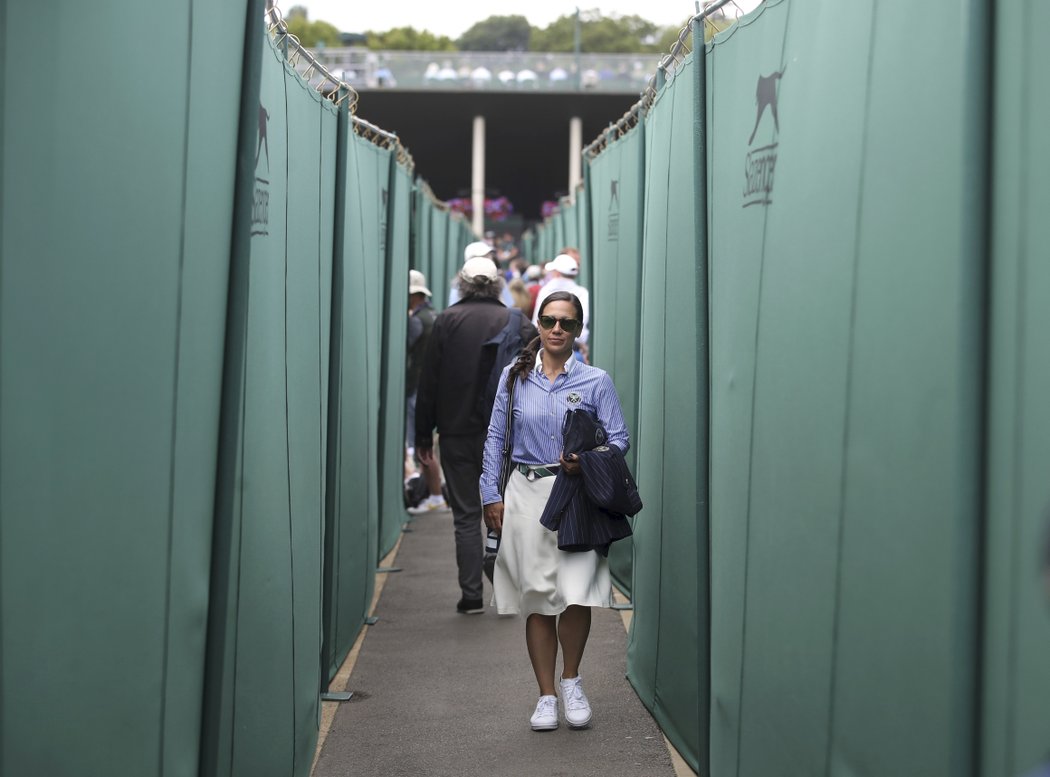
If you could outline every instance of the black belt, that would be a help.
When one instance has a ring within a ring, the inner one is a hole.
[[[534,466],[521,463],[517,463],[516,468],[531,482],[540,478],[557,475],[557,472],[560,465]]]

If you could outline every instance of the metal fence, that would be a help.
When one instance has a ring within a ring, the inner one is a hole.
[[[645,87],[657,64],[653,54],[586,54],[531,52],[456,52],[374,51],[364,48],[315,48],[312,53],[333,74],[356,89],[449,90],[574,92],[579,91],[637,94]]]

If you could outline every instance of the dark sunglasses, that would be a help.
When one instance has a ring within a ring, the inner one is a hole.
[[[581,323],[578,319],[572,318],[557,318],[553,316],[543,315],[538,318],[539,323],[542,328],[546,330],[552,330],[556,324],[560,324],[563,331],[573,335],[578,334],[582,329]]]

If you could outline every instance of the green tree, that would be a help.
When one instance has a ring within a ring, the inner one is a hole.
[[[465,51],[528,51],[532,29],[524,15],[497,16],[489,17],[471,26],[457,41],[459,49]]]
[[[659,50],[656,42],[659,34],[663,32],[658,26],[636,15],[624,16],[603,16],[597,8],[580,12],[580,46],[583,53],[652,53]],[[569,52],[574,50],[576,19],[574,14],[560,17],[543,29],[534,29],[529,48],[534,51]]]
[[[456,51],[456,46],[448,36],[437,36],[426,30],[418,31],[412,27],[407,26],[390,29],[384,32],[368,31],[366,35],[368,48],[374,50],[425,51]]]
[[[285,16],[285,20],[289,33],[296,36],[303,45],[308,48],[314,48],[320,46],[336,47],[341,45],[340,33],[334,25],[320,20],[311,22],[305,8],[297,5],[292,7]]]

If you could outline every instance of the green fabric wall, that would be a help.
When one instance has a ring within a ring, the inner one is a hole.
[[[205,634],[225,319],[246,2],[206,8],[204,3],[183,0],[161,5],[118,1],[107,5],[0,3],[0,628],[0,773],[7,775],[195,775],[199,755]],[[129,63],[164,62],[144,74]]]
[[[454,278],[464,264],[464,250],[468,244],[479,239],[473,233],[469,222],[460,214],[452,214],[449,233],[447,274],[450,279]],[[447,302],[447,293],[445,299]]]
[[[1046,249],[1050,236],[1046,215],[1050,202],[1042,140],[1050,115],[1050,100],[1042,77],[1050,63],[1040,32],[1050,24],[1050,8],[1046,4],[1015,1],[996,4],[994,139],[995,176],[992,191],[990,383],[989,412],[986,560],[987,569],[982,770],[983,777],[1025,774],[1047,758],[1050,747],[1050,663],[1046,659],[1050,645],[1050,583],[1038,573],[1050,536],[1050,409],[1050,366],[1045,347],[1050,278]]]
[[[559,202],[559,210],[551,219],[550,249],[548,261],[554,258],[561,249],[567,245],[567,241],[570,237],[567,233],[567,212],[571,209],[566,198]],[[575,224],[575,219],[573,215],[571,223]]]
[[[699,579],[706,580],[707,515],[698,503],[698,484],[706,482],[697,466],[706,460],[706,415],[698,412],[708,386],[697,381],[701,357],[696,343],[707,339],[696,314],[698,261],[694,199],[696,137],[694,133],[697,96],[693,63],[689,60],[660,93],[645,118],[645,215],[641,272],[641,318],[636,479],[645,505],[634,525],[634,615],[628,647],[628,677],[669,738],[695,770],[706,763],[706,670],[708,637],[706,620],[700,618]]]
[[[590,215],[590,200],[585,189],[580,188],[577,193],[576,216],[576,246],[580,252],[581,258],[581,263],[579,283],[591,289],[594,277],[593,272],[592,241]]]
[[[576,203],[571,202],[567,197],[562,199],[562,206],[558,216],[560,236],[560,241],[555,247],[555,251],[568,247],[579,247],[579,231],[578,227],[579,209]]]
[[[958,75],[981,63],[982,49],[966,36],[982,21],[974,8],[882,3],[834,4],[798,0],[767,5],[709,49],[711,196],[711,450],[712,632],[711,772],[760,776],[791,765],[800,773],[945,775],[965,773],[972,758],[976,609],[981,351],[981,216],[969,192],[986,184],[972,130],[982,107],[980,85],[964,90]],[[775,144],[776,166],[768,204],[756,203],[741,175],[750,154]],[[778,86],[779,131],[768,110],[756,125],[756,82],[787,66]],[[915,45],[902,48],[896,23],[904,13]],[[913,135],[902,144],[902,116]]]
[[[431,273],[432,258],[430,250],[431,230],[430,219],[434,207],[426,196],[421,188],[414,188],[412,198],[412,242],[411,267],[423,273],[429,281]]]
[[[537,262],[541,267],[554,258],[553,233],[554,229],[552,219],[553,218],[549,217],[538,227],[538,251]]]
[[[591,267],[591,313],[590,362],[608,371],[615,384],[633,442],[626,459],[633,472],[637,472],[638,393],[639,332],[641,317],[641,270],[644,193],[644,126],[640,124],[625,136],[610,144],[588,164],[588,209],[593,222],[588,230],[593,236],[589,263]],[[618,586],[629,595],[632,590],[632,540],[614,543],[610,551],[610,567]]]
[[[431,232],[429,265],[432,271],[427,275],[428,287],[432,293],[431,303],[436,311],[442,310],[447,304],[449,290],[448,282],[451,275],[448,263],[449,257],[448,252],[449,232],[450,222],[448,213],[437,208],[433,208],[429,213],[430,231]]]
[[[337,235],[342,239],[336,254],[336,299],[342,298],[333,327],[333,373],[340,387],[333,391],[333,412],[338,416],[338,437],[331,440],[331,494],[326,538],[331,578],[326,616],[326,664],[329,680],[342,664],[369,612],[374,589],[374,570],[379,551],[379,440],[382,301],[382,279],[375,257],[379,256],[381,212],[386,205],[382,196],[383,174],[389,169],[390,154],[355,134],[344,113],[340,141],[345,144],[345,184],[342,219]]]
[[[386,190],[389,212],[387,224],[385,287],[385,303],[382,317],[384,324],[382,355],[383,360],[379,430],[380,440],[379,462],[380,491],[379,558],[384,556],[395,546],[407,516],[404,501],[405,417],[405,386],[408,292],[410,200],[413,184],[411,174],[400,164],[392,164]]]
[[[375,566],[379,553],[379,435],[383,280],[376,260],[383,238],[379,230],[385,202],[382,194],[392,154],[357,136],[347,119],[340,140],[345,146],[343,215],[340,227],[341,250],[336,252],[337,295],[341,296],[341,314],[333,341],[333,372],[337,371],[339,403],[332,404],[340,437],[332,442],[334,479],[327,538],[333,578],[327,617],[327,672],[332,678],[351,649],[371,606],[375,580]]]
[[[205,709],[208,759],[201,765],[204,775],[308,775],[317,738],[321,678],[322,532],[324,512],[331,271],[337,119],[333,108],[284,65],[283,56],[267,39],[262,52],[260,115],[266,117],[267,139],[256,159],[256,191],[268,193],[268,218],[253,220],[249,271],[244,286],[233,289],[245,311],[243,342],[227,348],[229,358],[238,358],[240,381],[226,387],[236,398],[226,407],[237,406],[235,433],[223,436],[221,457],[234,460],[233,481],[219,482],[220,491],[232,495],[228,503],[220,502],[217,520],[231,526],[228,554],[214,560],[224,586],[213,588],[212,606],[225,620],[212,619],[210,638],[224,647],[209,656],[209,682],[221,687]]]
[[[535,229],[526,232],[522,236],[521,247],[522,254],[529,264],[536,264],[536,240]]]

